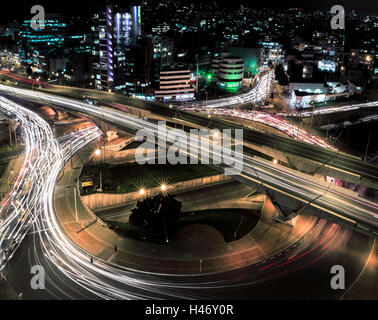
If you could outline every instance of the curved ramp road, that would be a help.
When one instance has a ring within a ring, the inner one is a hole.
[[[275,165],[258,157],[251,158],[244,155],[242,163],[244,165],[243,172],[239,175],[245,183],[249,183],[255,186],[263,185],[263,187],[277,192],[291,200],[307,204],[313,209],[324,214],[338,222],[374,236],[378,235],[378,205],[374,203],[351,194],[348,190],[344,190],[327,184],[310,176],[304,175],[296,171],[283,166]],[[20,89],[0,86],[0,89],[9,91],[16,95],[26,98],[38,100],[48,104],[56,105],[72,111],[78,112],[113,125],[127,131],[135,132],[141,129],[147,130],[154,135],[158,136],[158,126],[147,121],[130,116],[120,111],[104,107],[90,105],[66,98]],[[232,163],[234,159],[227,156],[227,160]]]
[[[257,82],[256,86],[252,88],[249,92],[226,98],[210,100],[207,103],[203,101],[199,102],[188,102],[184,105],[190,106],[216,108],[229,107],[234,105],[238,105],[248,103],[257,103],[267,99],[272,89],[272,85],[274,80],[274,70],[272,70],[258,75]]]
[[[280,254],[249,268],[223,274],[181,278],[143,274],[96,259],[91,263],[90,255],[68,239],[61,229],[54,212],[53,195],[55,185],[64,163],[68,161],[73,154],[98,138],[101,134],[97,128],[91,128],[77,133],[64,142],[60,148],[47,124],[40,118],[31,112],[6,100],[2,100],[4,108],[17,115],[32,139],[28,140],[34,146],[32,157],[25,162],[26,166],[31,168],[31,176],[36,183],[33,197],[24,197],[20,194],[13,198],[22,202],[33,222],[33,241],[32,252],[26,253],[26,260],[33,260],[45,267],[47,280],[50,285],[49,297],[62,298],[93,298],[114,299],[167,298],[209,298],[223,295],[231,290],[253,286],[277,276],[300,270],[326,257],[332,261],[338,256],[337,252],[346,246],[351,231],[332,224],[324,223],[320,220],[313,230],[300,241],[287,250],[284,255]],[[4,217],[7,222],[6,234],[14,233],[17,228],[10,228],[12,219],[18,219],[17,211],[10,210]],[[132,118],[128,125],[141,126],[152,131],[156,131],[156,126],[147,122]],[[20,180],[21,185],[28,174],[22,174]],[[124,122],[128,117],[124,116],[120,121]],[[22,282],[27,285],[29,281]]]
[[[5,262],[11,258],[25,236],[33,222],[43,209],[41,198],[46,191],[47,186],[44,182],[52,170],[61,164],[62,158],[58,142],[56,140],[50,127],[44,120],[34,113],[25,108],[0,96],[0,109],[9,115],[16,118],[20,123],[25,147],[24,162],[21,170],[14,184],[12,189],[7,196],[0,209],[0,240],[1,244],[0,259],[0,270]]]

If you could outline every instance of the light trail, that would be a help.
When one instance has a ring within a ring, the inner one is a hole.
[[[38,149],[32,149],[39,157],[28,158],[26,164],[36,171],[33,177],[36,198],[25,203],[31,211],[30,215],[33,219],[33,231],[38,234],[43,250],[43,257],[58,269],[65,276],[79,286],[99,298],[110,299],[189,298],[206,297],[205,290],[251,285],[276,276],[270,273],[266,275],[260,272],[251,279],[247,281],[232,279],[201,281],[201,276],[185,282],[181,282],[174,278],[161,277],[138,273],[132,270],[96,259],[95,263],[90,262],[90,254],[71,241],[62,231],[54,211],[53,201],[55,184],[63,166],[75,153],[96,139],[100,134],[96,128],[89,129],[84,133],[78,133],[60,146],[54,137],[52,131],[44,121],[29,111],[13,103],[6,102],[5,108],[9,111],[18,112],[26,131],[34,132],[37,128],[44,128],[29,142]],[[156,133],[156,125],[134,118],[130,118],[131,124],[137,127],[142,126]],[[307,249],[314,242],[310,239],[308,245],[304,245],[300,252],[296,249],[296,254],[308,251],[314,253],[315,250]],[[335,239],[339,228],[332,227],[329,232],[335,232],[331,239]],[[23,120],[35,119],[36,122],[27,123]],[[301,259],[291,259],[297,264]],[[308,254],[301,254],[299,258],[304,258]],[[16,219],[18,214],[11,213]],[[282,263],[277,262],[277,266],[281,267]],[[325,254],[321,251],[320,258]],[[254,268],[261,268],[261,264]],[[321,246],[315,244],[317,249]],[[37,162],[40,167],[35,167]]]
[[[257,82],[256,86],[252,88],[249,92],[235,96],[221,99],[208,100],[207,103],[205,101],[195,102],[187,102],[185,105],[187,106],[207,108],[211,109],[216,108],[229,107],[233,105],[237,105],[249,103],[258,103],[263,101],[267,99],[272,89],[272,85],[274,80],[274,70],[270,70],[270,71],[260,74],[256,77]]]
[[[376,107],[378,107],[378,101],[371,101],[373,102],[368,102],[359,104],[355,104],[342,106],[337,106],[326,108],[322,108],[314,110],[303,111],[299,112],[285,113],[281,113],[278,115],[285,117],[302,117],[302,118],[314,116],[319,115],[325,115],[329,114],[342,112],[355,111],[361,109]]]
[[[239,286],[245,286],[259,283],[276,277],[269,269],[264,273],[256,271],[266,262],[261,262],[255,266],[256,272],[254,279],[243,282],[228,279],[203,282],[199,279],[181,282],[174,278],[169,279],[165,277],[153,276],[146,274],[139,274],[134,271],[97,259],[93,265],[90,261],[91,255],[83,250],[70,240],[66,236],[61,230],[55,215],[52,203],[53,199],[53,190],[56,178],[60,174],[58,169],[48,180],[50,193],[46,195],[44,217],[38,221],[37,230],[47,230],[47,232],[40,232],[41,242],[44,246],[45,257],[58,268],[64,275],[89,292],[103,299],[143,299],[170,298],[192,299],[207,297],[201,292],[211,289],[229,288]],[[293,268],[300,268],[304,262],[300,258],[305,257],[307,262],[311,264],[313,259],[319,258],[316,254],[309,257],[306,251],[311,252],[322,244],[324,240],[319,240],[309,237],[298,242],[292,249],[302,253],[300,257],[290,262],[286,274]],[[325,228],[326,224],[322,224],[319,232],[335,232],[334,224]],[[77,151],[86,144],[83,139],[81,144],[75,143],[76,148],[73,152]],[[67,148],[65,161],[69,160],[70,155]],[[323,256],[324,252],[320,250],[318,255]],[[321,242],[318,244],[314,243],[315,240]],[[337,236],[337,231],[333,237]],[[309,250],[314,245],[314,249]]]
[[[254,186],[263,184],[275,191],[280,193],[286,197],[306,203],[314,199],[317,199],[316,203],[310,203],[311,207],[325,212],[335,218],[339,219],[341,223],[345,223],[351,226],[358,226],[359,230],[367,230],[376,234],[374,230],[378,230],[378,223],[377,216],[378,206],[374,203],[356,196],[352,196],[348,191],[344,192],[334,188],[323,182],[315,180],[310,176],[303,175],[294,170],[281,166],[275,166],[270,162],[256,157],[250,158],[244,155],[243,162],[244,168],[242,178]],[[40,93],[22,89],[12,88],[0,85],[0,90],[37,100],[50,104],[59,106],[94,117],[102,121],[110,123],[126,130],[131,130],[135,132],[141,129],[148,130],[156,136],[158,131],[157,125],[144,120],[133,117],[119,111],[109,108],[104,108],[79,102],[66,98],[57,97],[53,95]],[[232,163],[235,159],[227,158]]]
[[[0,231],[2,247],[0,254],[0,270],[5,262],[11,258],[30,228],[32,223],[41,212],[41,205],[39,199],[45,187],[44,180],[49,174],[49,169],[55,162],[59,162],[60,152],[59,145],[53,136],[51,129],[44,120],[34,113],[18,105],[7,99],[0,97],[0,109],[9,114],[17,118],[21,126],[25,149],[24,159],[22,168],[11,190],[8,194],[0,209]],[[48,135],[49,139],[45,139]]]
[[[323,139],[314,135],[307,131],[299,127],[292,124],[288,121],[276,116],[270,114],[265,112],[250,111],[246,112],[244,111],[236,110],[225,108],[218,108],[214,109],[207,110],[208,114],[224,117],[224,116],[229,117],[248,120],[264,124],[273,128],[275,128],[285,133],[289,136],[295,139],[335,151],[339,150],[328,143]],[[186,111],[190,111],[205,112],[202,108],[188,107],[183,107],[182,109]]]

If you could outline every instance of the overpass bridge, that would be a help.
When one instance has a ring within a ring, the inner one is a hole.
[[[272,162],[255,157],[243,156],[243,168],[242,173],[234,177],[242,182],[256,188],[261,192],[267,194],[275,206],[278,212],[278,219],[282,221],[289,220],[304,210],[309,213],[324,217],[329,220],[374,237],[378,236],[378,205],[367,200],[360,198],[350,191],[327,183],[323,181],[284,166],[271,164]],[[14,95],[25,99],[37,101],[47,104],[52,104],[97,120],[105,122],[122,130],[133,132],[144,129],[157,134],[157,125],[147,121],[133,117],[114,109],[103,107],[93,106],[70,99],[40,93],[32,91],[12,88]],[[221,170],[225,169],[226,165],[216,165],[217,169]],[[5,86],[0,86],[0,91],[10,91]]]
[[[88,89],[65,87],[48,85],[37,90],[41,92],[49,93],[70,98],[78,99],[82,102],[84,97],[91,97],[91,99],[97,99],[99,103],[109,105],[121,105],[128,110],[123,110],[142,118],[152,118],[180,122],[184,125],[194,127],[199,127],[213,129],[233,129],[242,128],[244,132],[244,139],[246,147],[251,148],[286,163],[300,171],[310,174],[319,174],[328,176],[378,190],[378,166],[363,161],[359,158],[345,153],[327,149],[280,135],[255,130],[250,128],[246,128],[229,121],[213,117],[209,118],[205,115],[193,112],[182,111],[164,104],[139,100],[106,92]],[[8,86],[0,86],[0,91],[7,92],[12,95],[12,87]]]

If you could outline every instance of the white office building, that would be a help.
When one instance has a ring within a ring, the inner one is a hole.
[[[184,65],[180,64],[175,64],[163,69],[160,73],[160,85],[159,90],[155,91],[155,98],[158,100],[174,100],[178,101],[194,99],[194,93],[195,89],[191,86],[191,82],[190,69]]]

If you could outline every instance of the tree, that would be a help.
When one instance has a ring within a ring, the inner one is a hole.
[[[181,209],[182,205],[181,202],[177,201],[173,195],[160,193],[160,194],[152,198],[148,198],[138,201],[136,208],[132,209],[129,221],[131,225],[132,225],[150,232],[154,234],[159,234],[163,235],[167,232],[173,231],[181,216]]]

